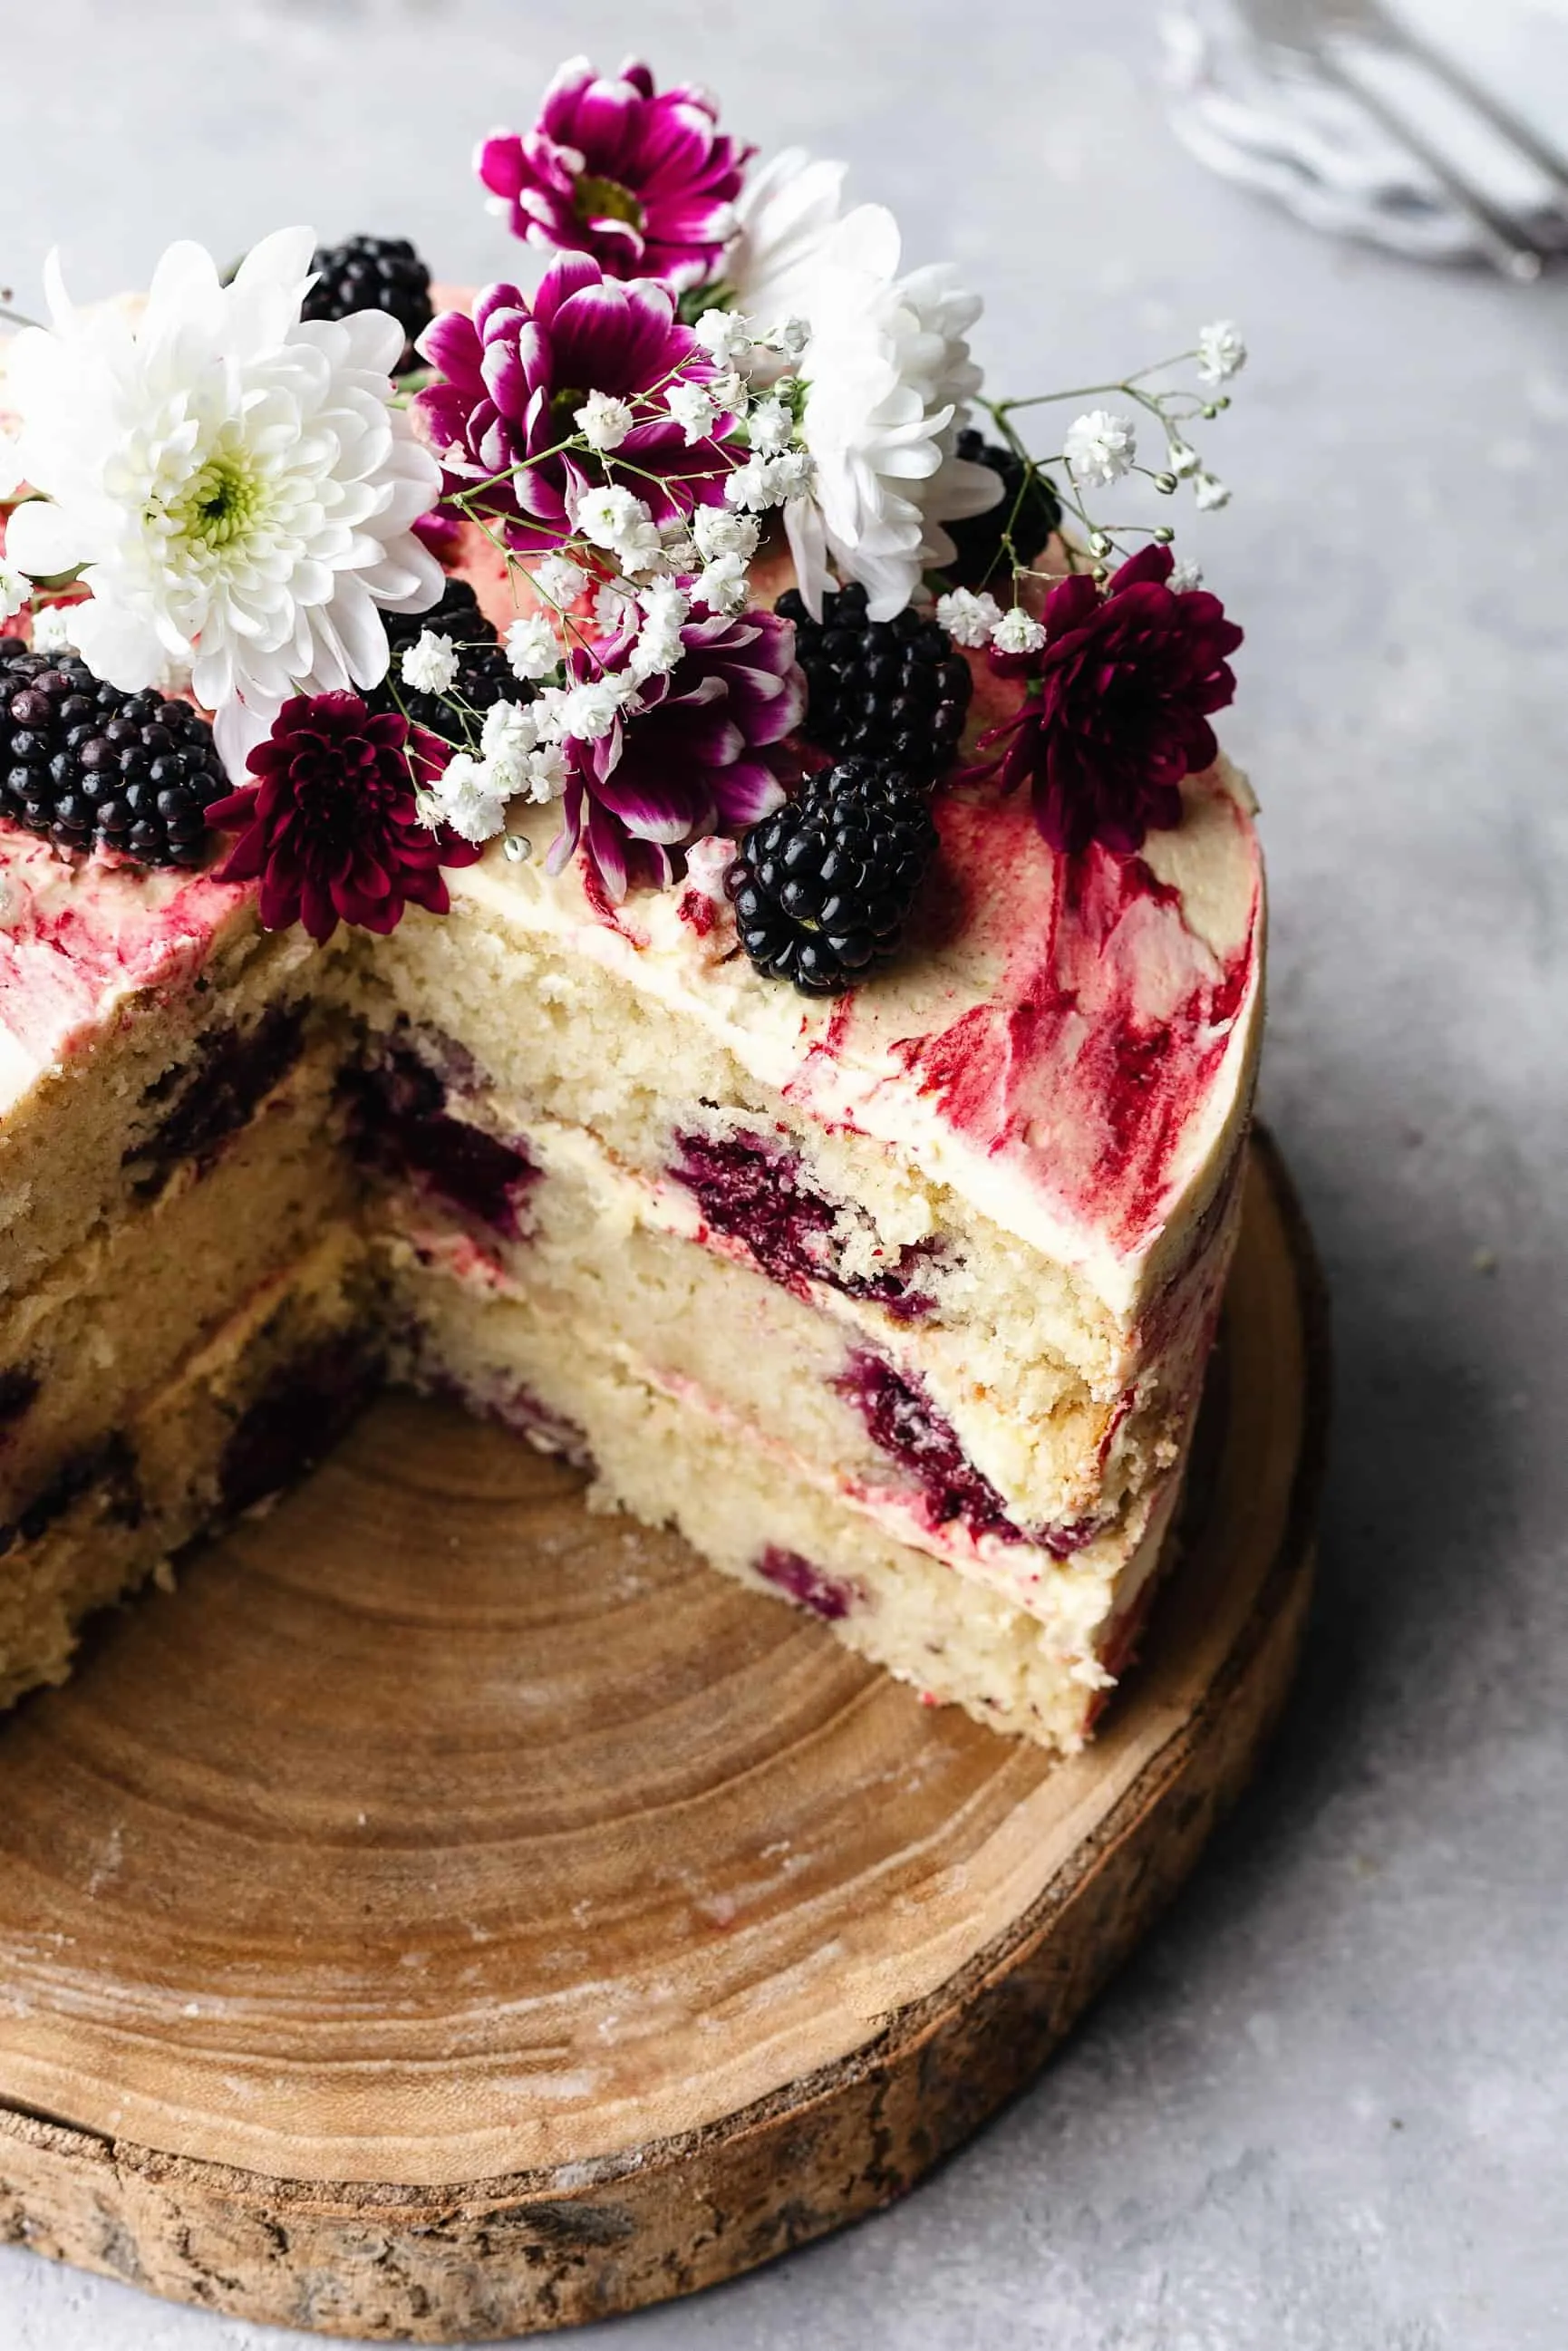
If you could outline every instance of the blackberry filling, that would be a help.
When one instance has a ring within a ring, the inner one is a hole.
[[[304,1048],[304,1008],[274,1005],[249,1029],[214,1029],[202,1040],[194,1061],[165,1072],[142,1096],[145,1103],[154,1103],[177,1087],[177,1096],[146,1139],[127,1154],[127,1164],[136,1168],[135,1189],[143,1197],[162,1188],[177,1165],[191,1161],[204,1172],[214,1161],[225,1141],[249,1123],[258,1106],[297,1063]]]
[[[68,1458],[49,1482],[13,1520],[0,1527],[0,1556],[4,1556],[19,1541],[36,1541],[78,1500],[95,1488],[102,1489],[104,1515],[115,1522],[133,1528],[140,1523],[143,1508],[133,1451],[123,1435],[116,1433],[96,1447]]]
[[[856,1353],[835,1385],[856,1406],[874,1443],[908,1471],[927,1499],[936,1523],[960,1522],[973,1536],[992,1535],[1009,1542],[1030,1540],[1009,1516],[1000,1494],[968,1459],[952,1426],[934,1406],[917,1381],[902,1375],[882,1358],[869,1353]]]
[[[376,1390],[382,1371],[378,1354],[361,1331],[326,1336],[275,1374],[239,1419],[225,1448],[219,1470],[219,1489],[224,1510],[232,1514],[248,1508],[286,1486],[323,1459]]]
[[[695,1195],[709,1227],[746,1245],[766,1273],[787,1287],[819,1280],[846,1296],[880,1300],[897,1322],[913,1322],[934,1311],[935,1299],[913,1286],[921,1267],[932,1255],[933,1244],[923,1242],[904,1247],[890,1268],[872,1275],[844,1274],[836,1263],[842,1207],[809,1185],[795,1156],[754,1134],[739,1133],[719,1138],[691,1132],[675,1137],[680,1157],[669,1173]]]
[[[527,1238],[521,1201],[538,1175],[520,1142],[505,1140],[446,1112],[447,1089],[442,1078],[410,1048],[393,1044],[377,1064],[345,1071],[340,1085],[356,1153],[362,1164],[392,1180],[410,1183],[483,1227],[511,1241]]]
[[[851,1584],[830,1575],[796,1552],[769,1544],[754,1562],[755,1572],[769,1583],[826,1622],[841,1621],[850,1614],[858,1596]]]

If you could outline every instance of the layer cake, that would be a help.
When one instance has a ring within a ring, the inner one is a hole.
[[[834,350],[820,323],[748,342],[732,308],[680,325],[671,291],[573,255],[531,299],[505,286],[449,301],[423,346],[438,371],[415,448],[386,375],[403,325],[328,310],[283,346],[304,383],[343,371],[342,419],[391,401],[378,505],[363,455],[331,554],[291,558],[300,578],[367,567],[352,616],[296,628],[292,701],[214,697],[236,797],[213,822],[256,827],[220,871],[198,852],[189,790],[111,809],[70,716],[89,674],[13,669],[0,684],[12,767],[0,826],[0,1703],[66,1673],[79,1622],[310,1460],[382,1376],[457,1399],[583,1471],[590,1503],[676,1527],[719,1570],[800,1609],[929,1699],[1071,1751],[1125,1664],[1164,1565],[1233,1243],[1262,1013],[1263,899],[1251,799],[1200,715],[1229,694],[1222,614],[1146,551],[1110,579],[1058,538],[1038,563],[1013,551],[1013,523],[1055,518],[1045,472],[1002,448],[959,450],[962,397],[928,392],[934,492],[901,538],[896,501],[854,526],[824,487],[833,444],[812,410]],[[519,454],[507,389],[585,295],[666,349],[652,392],[620,381],[571,414],[528,397],[570,453]],[[350,791],[350,768],[408,803],[382,848],[313,881],[297,847],[309,796]],[[1155,647],[1164,666],[1090,779],[1061,753],[1067,655],[1101,641],[1072,674],[1105,694]],[[199,280],[204,332],[248,312],[251,261],[227,294],[186,257],[110,329],[121,382],[183,282]],[[220,549],[266,499],[230,434],[177,513]],[[67,621],[115,701],[137,656],[98,558]],[[943,351],[951,395],[971,388],[958,298],[913,277],[892,289]],[[623,737],[662,706],[691,748],[638,794],[613,782]],[[171,747],[144,667],[114,744]],[[616,484],[620,445],[669,469],[667,513]],[[769,877],[764,822],[781,807],[805,892]],[[12,507],[9,534],[64,574],[37,500]],[[444,633],[386,640],[381,618],[435,606],[438,549]],[[975,520],[1008,487],[1012,521],[971,572]],[[816,914],[858,841],[858,914]],[[275,774],[305,797],[253,855]],[[684,442],[643,425],[680,371]],[[876,755],[854,759],[831,732],[854,698]],[[743,495],[707,506],[691,446]],[[30,415],[20,442],[44,477],[58,451]],[[70,387],[24,338],[23,384]],[[190,636],[196,694],[214,674],[210,626]],[[487,424],[457,413],[471,360]],[[478,332],[513,336],[505,362],[476,359]],[[35,590],[13,626],[30,635],[52,606]],[[289,729],[313,726],[307,786]],[[983,587],[1012,567],[1009,611]]]

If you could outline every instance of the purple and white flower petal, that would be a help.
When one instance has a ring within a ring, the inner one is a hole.
[[[536,245],[589,253],[612,277],[653,277],[679,288],[713,276],[736,226],[735,204],[750,150],[718,133],[713,102],[695,88],[657,90],[647,67],[629,60],[615,78],[599,77],[586,58],[578,57],[560,68],[547,91],[538,120],[527,134],[498,131],[481,142],[475,160],[477,175],[516,235]]]
[[[733,830],[783,801],[783,789],[764,754],[797,726],[804,709],[806,686],[795,661],[793,626],[771,612],[754,611],[737,618],[693,611],[679,623],[680,653],[670,668],[638,678],[635,652],[654,615],[672,617],[674,604],[658,592],[642,625],[573,652],[569,667],[574,683],[547,716],[560,725],[568,776],[561,831],[550,852],[548,870],[558,871],[580,848],[610,898],[618,899],[632,883],[672,879],[679,851],[720,825]]]

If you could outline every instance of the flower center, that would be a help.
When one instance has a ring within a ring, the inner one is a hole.
[[[580,224],[597,219],[612,218],[628,224],[641,234],[646,219],[642,203],[631,190],[612,179],[584,173],[579,176],[574,186],[573,212]]]
[[[214,449],[166,508],[168,518],[182,538],[215,556],[250,537],[266,513],[268,485],[248,449],[232,443]]]

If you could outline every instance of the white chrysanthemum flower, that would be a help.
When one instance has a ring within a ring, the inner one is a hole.
[[[1206,383],[1216,386],[1235,377],[1245,365],[1248,354],[1245,343],[1235,323],[1228,319],[1219,319],[1199,329],[1197,343],[1198,374]]]
[[[957,644],[976,651],[989,643],[1003,616],[996,600],[988,591],[977,592],[959,588],[939,597],[935,609],[937,621]]]
[[[402,681],[418,693],[444,695],[455,681],[459,667],[459,653],[452,638],[426,628],[401,658]]]
[[[515,675],[524,682],[534,682],[550,675],[561,664],[561,649],[549,616],[543,611],[520,616],[509,624],[505,640],[507,657]]]
[[[692,521],[695,549],[706,563],[734,553],[747,561],[756,554],[760,538],[760,526],[754,517],[719,506],[704,506],[696,508]]]
[[[737,206],[737,235],[726,258],[726,275],[737,288],[740,306],[748,316],[778,329],[772,339],[780,341],[786,328],[810,321],[816,280],[840,215],[846,163],[810,157],[803,149],[790,147],[748,172]],[[809,339],[808,335],[796,347],[797,357]]]
[[[980,380],[966,338],[982,306],[942,266],[899,275],[901,246],[896,223],[884,208],[869,204],[853,211],[820,237],[808,266],[805,226],[779,293],[780,313],[804,313],[812,329],[799,366],[806,389],[800,430],[812,469],[809,496],[797,496],[786,509],[787,530],[802,592],[812,613],[820,614],[831,564],[841,577],[865,584],[872,618],[889,620],[907,604],[925,567],[949,564],[956,554],[942,523],[984,510],[998,502],[1002,486],[995,471],[957,458],[956,440]],[[800,173],[817,187],[821,203],[804,204],[804,218],[818,221],[829,186],[808,163]],[[768,462],[783,467],[794,452]]]
[[[465,840],[477,845],[503,831],[505,820],[505,797],[497,792],[487,767],[466,752],[455,753],[429,796],[434,815]]]
[[[620,446],[633,428],[635,418],[631,405],[622,398],[596,389],[590,392],[584,403],[574,412],[573,422],[591,447],[599,452],[610,452]]]
[[[549,601],[560,608],[570,608],[589,585],[589,574],[570,558],[558,553],[547,554],[533,569],[532,578],[538,593]]]
[[[1063,456],[1076,482],[1092,487],[1110,486],[1131,472],[1136,455],[1136,429],[1131,418],[1098,409],[1079,416],[1069,428],[1063,442]]]
[[[1047,642],[1047,632],[1044,627],[1020,606],[1014,605],[1004,613],[994,628],[991,641],[997,649],[1006,653],[1025,654],[1039,651]]]
[[[1199,510],[1207,511],[1221,508],[1228,503],[1231,494],[1228,486],[1212,475],[1206,472],[1200,472],[1194,476],[1193,485],[1196,504]]]
[[[1180,479],[1189,478],[1199,470],[1201,462],[1198,453],[1177,435],[1170,439],[1167,445],[1167,462],[1169,470]]]
[[[714,612],[733,615],[745,608],[748,593],[748,570],[746,558],[737,551],[718,555],[706,564],[696,579],[693,591],[694,601]]]
[[[8,620],[22,611],[32,596],[32,581],[0,555],[0,620]]]
[[[176,243],[162,256],[144,308],[74,308],[53,256],[45,273],[52,326],[20,332],[9,351],[9,392],[21,420],[17,462],[40,497],[19,507],[9,523],[9,558],[37,579],[79,569],[91,600],[73,610],[73,639],[95,673],[128,691],[156,685],[170,662],[189,663],[196,698],[217,714],[220,746],[233,760],[292,694],[381,684],[390,661],[382,611],[419,612],[437,601],[444,575],[412,528],[439,496],[440,468],[392,402],[402,328],[373,310],[335,322],[300,320],[315,237],[300,227],[273,234],[252,250],[226,287],[201,246]]]
[[[42,606],[33,616],[31,638],[34,650],[43,653],[55,653],[74,650],[74,638],[70,620],[77,607],[58,603]]]

